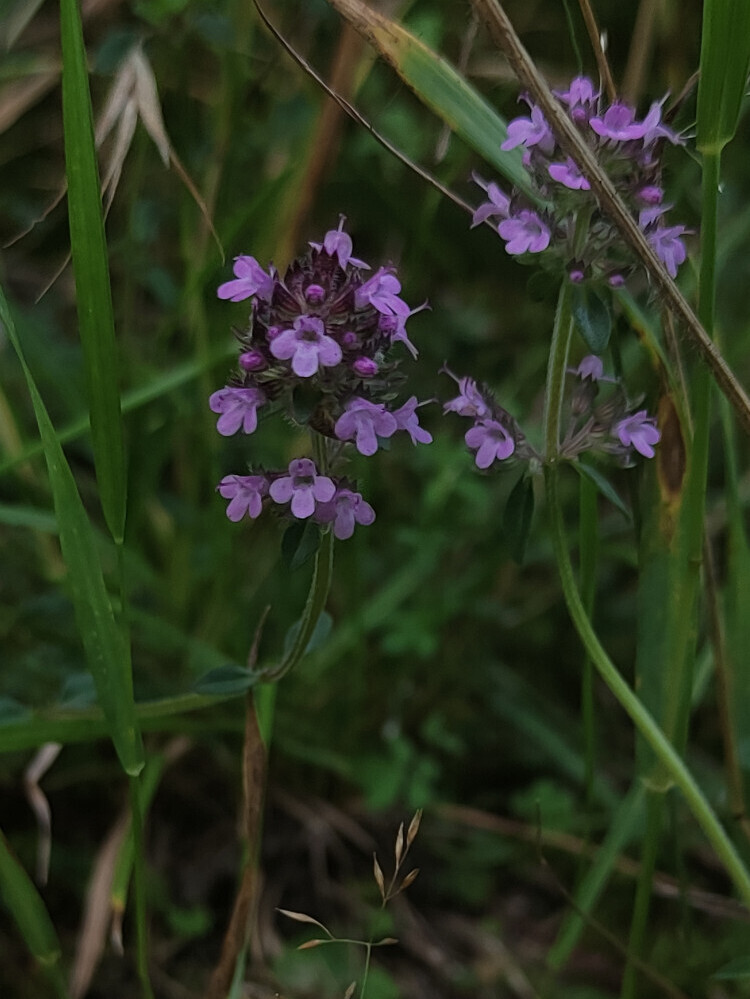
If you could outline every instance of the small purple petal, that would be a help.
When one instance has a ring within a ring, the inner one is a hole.
[[[260,515],[262,508],[262,497],[268,493],[268,484],[265,476],[252,475],[248,476],[229,475],[223,478],[216,489],[223,498],[230,500],[226,513],[228,518],[234,522],[238,522],[246,513],[253,519]]]
[[[217,294],[220,299],[238,302],[255,295],[260,299],[271,302],[275,283],[274,277],[270,274],[265,272],[255,258],[251,256],[243,255],[235,258],[233,270],[237,280],[227,282],[219,286]]]
[[[475,463],[481,469],[487,469],[496,459],[501,460],[506,459],[512,455],[515,449],[515,443],[513,438],[503,426],[497,420],[487,419],[475,424],[465,435],[465,442],[470,449],[476,450]]]
[[[645,409],[622,420],[615,426],[615,432],[621,443],[626,447],[632,447],[646,458],[652,458],[654,454],[654,446],[660,439],[660,434],[654,418],[649,416]]]
[[[257,429],[257,409],[267,401],[265,394],[260,388],[251,387],[245,388],[226,387],[210,395],[209,406],[214,413],[222,414],[217,422],[217,430],[223,436],[231,436],[241,428],[245,434],[251,434]]]
[[[377,437],[388,438],[398,429],[396,420],[393,415],[386,410],[384,405],[374,403],[359,397],[355,397],[346,403],[344,412],[335,423],[334,432],[339,440],[347,441],[354,439],[358,452],[369,457],[377,451]]]
[[[565,163],[552,163],[548,168],[548,172],[552,178],[572,190],[589,190],[590,186],[589,182],[581,173],[577,166],[572,159],[569,158]]]
[[[418,417],[416,411],[418,405],[417,396],[413,396],[397,410],[393,411],[393,415],[396,421],[398,430],[406,431],[410,436],[413,444],[422,443],[431,443],[433,439],[430,433],[419,426]]]
[[[498,232],[506,242],[506,250],[509,254],[516,255],[528,252],[541,252],[549,246],[551,235],[550,231],[536,212],[524,208],[517,216],[502,221],[498,227]]]

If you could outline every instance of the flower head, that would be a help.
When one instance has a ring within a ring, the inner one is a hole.
[[[478,388],[476,382],[468,377],[458,378],[446,368],[442,370],[457,382],[459,389],[459,395],[445,404],[443,408],[444,413],[454,412],[461,416],[480,420],[491,415],[491,408]]]
[[[321,523],[333,523],[333,535],[340,540],[345,540],[351,537],[354,531],[355,523],[366,526],[372,524],[375,519],[375,513],[371,505],[363,499],[360,493],[345,487],[337,488],[335,495],[328,501],[317,505],[315,511],[315,519]]]
[[[397,429],[405,431],[409,434],[413,444],[422,443],[431,443],[433,439],[430,433],[419,426],[418,417],[416,411],[419,404],[416,396],[412,396],[411,398],[392,414],[396,421]]]
[[[265,475],[252,475],[248,476],[228,475],[223,478],[216,489],[223,498],[230,500],[226,513],[230,521],[237,522],[247,513],[253,519],[258,517],[261,512],[263,498],[268,492],[268,483]]]
[[[228,299],[235,303],[253,296],[270,302],[274,288],[274,275],[265,272],[253,256],[242,255],[235,258],[233,269],[236,279],[222,284],[217,290],[217,294],[220,299]]]
[[[389,438],[399,429],[395,417],[385,409],[385,405],[372,402],[359,396],[347,401],[343,413],[336,422],[334,432],[341,441],[354,440],[358,451],[365,456],[370,456],[376,452],[378,445],[377,438]]]
[[[516,255],[528,252],[534,253],[544,251],[550,244],[551,234],[549,229],[535,211],[523,209],[515,216],[500,222],[498,229],[500,235],[506,242],[506,250],[509,254]]]
[[[542,152],[550,153],[554,147],[555,143],[554,136],[540,108],[532,104],[530,112],[530,118],[520,117],[511,121],[507,127],[507,138],[501,145],[501,150],[510,150],[519,145],[524,145],[528,150],[537,145]]]
[[[672,278],[676,277],[678,268],[686,259],[687,253],[682,237],[689,231],[685,226],[679,225],[670,227],[660,227],[647,234],[647,239]]]
[[[332,499],[335,493],[335,485],[331,478],[318,475],[316,466],[311,459],[299,458],[291,461],[288,467],[288,475],[275,479],[271,484],[269,490],[270,496],[276,503],[285,504],[291,501],[291,512],[297,519],[306,519],[314,513],[316,501],[326,502]]]
[[[267,401],[265,393],[259,388],[226,387],[210,395],[209,406],[213,412],[222,414],[217,422],[217,430],[223,436],[231,436],[241,428],[245,434],[252,434],[257,428],[257,409]]]
[[[465,433],[465,442],[469,448],[476,451],[475,462],[478,468],[486,469],[496,460],[504,460],[510,457],[515,449],[515,442],[513,437],[501,423],[494,419],[483,419]]]
[[[634,414],[627,416],[616,424],[614,432],[623,446],[634,449],[644,457],[649,458],[654,457],[654,446],[660,439],[660,434],[654,418],[648,415],[647,410],[642,410]]]
[[[327,335],[323,321],[315,316],[302,315],[294,320],[293,328],[284,330],[270,343],[270,350],[275,358],[292,361],[292,369],[297,376],[305,378],[315,375],[321,367],[331,367],[337,365],[342,359],[341,347],[331,336]]]
[[[345,217],[341,216],[337,230],[330,230],[326,233],[322,244],[311,242],[310,246],[319,251],[324,250],[331,257],[336,256],[340,267],[344,269],[349,265],[362,269],[371,269],[367,263],[352,256],[353,243],[351,237],[343,231]]]

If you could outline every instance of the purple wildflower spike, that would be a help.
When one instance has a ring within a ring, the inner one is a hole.
[[[317,317],[303,315],[294,320],[293,328],[284,330],[270,343],[270,350],[274,357],[281,360],[292,360],[292,369],[297,376],[305,378],[315,375],[321,367],[333,367],[342,360],[342,350],[334,339],[326,334],[324,323]]]
[[[318,475],[316,466],[311,459],[301,458],[292,460],[288,467],[289,474],[276,479],[271,483],[269,490],[270,496],[276,503],[285,504],[291,501],[291,512],[297,519],[306,519],[314,513],[316,501],[324,503],[332,499],[336,490],[335,484],[329,477]]]
[[[321,523],[333,523],[333,532],[335,537],[340,540],[345,540],[351,537],[354,531],[355,523],[365,526],[372,524],[375,519],[375,513],[371,505],[363,499],[360,493],[344,487],[338,489],[334,497],[326,503],[319,503],[315,510],[315,519]]]
[[[253,296],[268,302],[271,301],[275,284],[274,276],[265,272],[253,256],[242,255],[235,258],[233,269],[236,279],[222,284],[217,290],[217,294],[220,299],[238,302]]]
[[[266,477],[261,475],[240,476],[236,475],[228,475],[223,478],[216,489],[223,498],[230,500],[226,512],[227,517],[234,522],[239,522],[246,513],[253,519],[257,518],[261,512],[263,498],[268,492],[268,483]]]
[[[642,410],[619,421],[615,427],[614,432],[624,446],[633,448],[646,458],[652,458],[654,454],[654,446],[660,439],[660,432],[653,417],[649,416],[646,410]]]
[[[355,397],[346,403],[344,412],[336,422],[334,431],[338,439],[345,441],[354,439],[358,451],[365,456],[370,456],[376,452],[378,445],[377,438],[389,438],[399,429],[395,417],[387,411],[384,405],[375,403],[360,397]]]
[[[476,451],[475,462],[478,468],[486,469],[496,460],[503,460],[509,458],[515,450],[515,442],[512,436],[501,423],[493,419],[484,419],[469,430],[465,435],[465,442],[470,449]]]
[[[511,121],[507,127],[507,138],[501,145],[501,149],[505,151],[510,150],[520,145],[524,145],[527,150],[536,146],[544,153],[549,154],[553,151],[555,144],[554,136],[540,108],[535,105],[531,105],[530,118],[520,117]]]
[[[223,436],[230,436],[236,433],[241,427],[245,434],[252,434],[257,428],[257,409],[267,401],[265,393],[259,388],[226,387],[212,394],[209,400],[209,406],[214,413],[222,414],[217,422],[217,430]]]
[[[676,277],[678,268],[686,259],[687,252],[681,238],[690,231],[684,226],[678,226],[658,228],[647,234],[647,239],[672,278]]]
[[[551,237],[550,231],[537,213],[531,210],[523,209],[515,216],[501,222],[498,227],[499,234],[506,242],[506,251],[512,255],[518,255],[528,252],[534,253],[543,251],[549,246]]]
[[[421,427],[420,427],[416,410],[419,404],[416,396],[412,396],[411,398],[392,414],[396,421],[398,430],[406,431],[409,435],[413,444],[422,443],[431,443],[433,439],[430,433]]]

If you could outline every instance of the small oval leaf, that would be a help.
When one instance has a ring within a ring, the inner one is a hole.
[[[209,671],[195,682],[194,691],[201,694],[217,695],[240,694],[251,688],[258,680],[257,674],[237,665],[228,664]]]
[[[584,286],[574,286],[572,296],[572,309],[576,327],[587,346],[591,352],[598,355],[603,353],[607,347],[612,332],[612,323],[610,311],[607,304],[594,289]]]

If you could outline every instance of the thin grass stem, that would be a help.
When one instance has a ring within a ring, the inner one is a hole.
[[[143,816],[141,804],[141,776],[130,777],[129,784],[131,812],[131,826],[133,842],[133,881],[134,915],[136,931],[136,963],[143,999],[153,999],[153,995],[148,968],[148,939],[146,887],[144,853]]]

